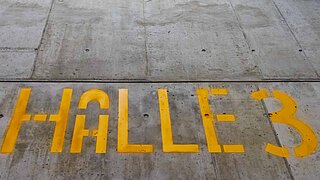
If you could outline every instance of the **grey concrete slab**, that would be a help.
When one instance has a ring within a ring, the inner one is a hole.
[[[36,51],[31,51],[27,50],[23,51],[11,51],[5,50],[7,51],[1,51],[0,49],[0,79],[29,79],[31,76],[35,59],[36,53]]]
[[[40,42],[47,18],[48,14],[51,4],[51,0],[1,0],[0,3],[0,47],[17,48],[38,48]]]
[[[19,88],[32,88],[27,110],[32,116],[30,122],[24,122],[21,128],[14,152],[10,154],[0,154],[0,176],[9,179],[102,179],[108,178],[113,179],[260,179],[290,179],[289,171],[283,158],[268,154],[263,150],[266,142],[276,143],[276,137],[265,113],[263,103],[250,99],[250,92],[257,90],[257,85],[236,83],[232,84],[117,84],[49,83],[0,83],[0,111],[3,115],[0,122],[0,137],[2,142],[19,93]],[[236,122],[216,122],[215,125],[218,139],[220,144],[244,144],[245,153],[209,153],[207,146],[201,118],[196,88],[219,88],[226,87],[229,91],[229,95],[210,98],[209,103],[214,113],[231,113],[236,115]],[[98,126],[98,114],[109,114],[108,146],[106,154],[95,154],[96,138],[86,137],[84,139],[82,154],[69,154],[70,147],[74,126],[76,114],[87,114],[86,127],[92,130]],[[117,138],[118,88],[129,88],[129,143],[146,143],[154,145],[154,153],[125,154],[116,152]],[[157,88],[168,88],[174,143],[192,143],[199,144],[200,153],[163,153],[162,147],[159,110]],[[50,149],[54,126],[53,121],[37,122],[33,120],[34,114],[44,113],[45,114],[57,114],[63,88],[72,88],[73,92],[63,151],[59,153],[51,153]],[[90,103],[87,110],[79,110],[77,106],[81,94],[92,88],[98,88],[108,93],[111,107],[107,110],[99,110],[99,103]]]
[[[146,71],[145,35],[143,26],[137,23],[143,19],[143,5],[142,1],[120,1],[116,2],[111,0],[103,1],[89,0],[73,0],[71,1],[55,1],[48,23],[48,27],[44,36],[44,41],[36,63],[36,67],[33,78],[38,79],[145,79]]]
[[[320,1],[306,1],[284,0],[285,1],[274,0],[275,3],[284,17],[301,46],[303,51],[316,69],[319,75],[320,69],[320,60],[319,62],[320,54],[320,20],[319,22],[320,16]]]
[[[252,53],[245,39],[232,9],[227,0],[209,0],[197,1],[181,0],[177,1],[161,0],[145,1],[145,21],[144,25],[146,26],[149,67],[149,74],[151,79],[178,80],[229,80],[240,79],[244,80],[261,79],[259,68],[253,60]]]
[[[300,51],[301,45],[272,1],[263,0],[251,1],[244,0],[176,1],[136,1],[55,1],[48,23],[39,55],[37,59],[35,71],[33,75],[33,79],[100,79],[117,80],[121,79],[158,80],[252,80],[275,79],[317,79],[317,51],[309,50],[315,53],[306,53],[307,49]],[[312,49],[319,49],[314,33],[305,33],[306,39],[312,39]],[[305,46],[311,48],[310,44]]]
[[[318,145],[320,142],[320,124],[319,119],[320,103],[320,83],[275,83],[271,84],[263,84],[258,86],[261,88],[267,88],[270,92],[274,90],[281,90],[293,97],[297,103],[297,118],[303,121],[309,125],[313,130],[316,134],[318,138]],[[293,176],[297,179],[319,179],[320,175],[319,169],[320,167],[320,156],[319,147],[316,149],[316,153],[304,158],[298,158],[294,157],[294,155],[289,158],[288,159]],[[297,131],[292,128],[288,128],[288,126],[275,123],[273,123],[276,132],[282,145],[290,148],[291,153],[293,153],[293,148],[301,143],[301,137]],[[269,112],[278,111],[281,107],[278,101],[270,99],[265,101],[266,107]]]
[[[299,51],[300,47],[283,18],[273,3],[273,1],[265,0],[258,0],[254,1],[244,0],[230,0],[234,8],[251,48],[255,50],[255,60],[258,64],[265,79],[287,79],[310,78],[317,78],[314,67],[312,65],[306,58],[307,58],[304,53]]]

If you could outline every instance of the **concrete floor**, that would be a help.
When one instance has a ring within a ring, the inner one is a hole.
[[[317,145],[320,141],[320,48],[320,0],[202,0],[196,1],[180,0],[0,0],[0,140],[2,150],[7,146],[4,140],[9,131],[15,110],[19,105],[19,92],[24,88],[32,88],[26,111],[31,116],[30,121],[22,123],[13,151],[9,153],[0,152],[0,179],[228,179],[303,179],[320,180],[320,149],[310,146],[304,151],[313,150],[303,157],[297,157],[294,151],[304,140]],[[86,115],[85,128],[91,131],[99,126],[99,114],[109,114],[107,153],[95,154],[97,137],[83,137],[82,153],[71,153],[71,147],[76,120],[78,114]],[[252,93],[264,89],[270,92],[280,90],[296,101],[296,114],[284,113],[284,120],[295,118],[307,123],[317,140],[309,136],[303,138],[302,133],[287,125],[273,122],[283,103],[272,98],[258,101],[252,98]],[[118,153],[118,133],[119,89],[128,89],[129,94],[128,121],[129,144],[153,144],[153,153]],[[211,118],[207,123],[213,124],[220,145],[234,144],[243,145],[245,151],[229,153],[226,148],[219,152],[208,152],[206,117],[212,116],[205,113],[198,94],[200,88],[226,88],[228,92],[227,96],[211,95],[207,102],[214,118],[214,123]],[[158,89],[167,89],[170,112],[173,142],[177,144],[197,144],[199,152],[164,152],[163,147],[161,106]],[[62,93],[65,88],[73,89],[64,138],[62,152],[50,152],[56,123],[49,121],[49,114],[58,114]],[[81,95],[91,89],[99,89],[107,93],[110,102],[108,110],[99,109],[99,103],[90,103],[86,110],[77,108]],[[290,157],[281,157],[265,151],[267,143],[288,147]],[[218,122],[216,114],[235,114],[235,122]],[[36,121],[36,114],[45,114],[44,122]]]

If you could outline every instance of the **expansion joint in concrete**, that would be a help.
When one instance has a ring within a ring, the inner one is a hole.
[[[267,116],[268,122],[270,125],[276,141],[278,146],[282,146],[279,138],[276,131],[274,126],[269,116]],[[292,170],[287,159],[285,158],[281,158],[283,159],[286,166],[291,179],[294,180],[295,180],[294,176],[293,175]],[[262,100],[261,103],[263,107],[265,114],[269,114],[266,104],[264,100]],[[256,85],[255,85],[257,90],[260,90],[260,88]]]
[[[33,66],[32,70],[31,75],[30,77],[32,78],[33,77],[36,66],[37,61],[39,56],[40,49],[43,43],[47,27],[48,27],[48,23],[50,18],[50,15],[54,5],[55,0],[52,0],[51,3],[48,13],[45,24],[44,28],[43,28],[41,37],[40,42],[38,46],[36,55]]]
[[[304,50],[302,46],[292,29],[285,18],[283,14],[276,3],[272,0],[273,5],[274,5],[281,17],[285,23],[294,39],[299,47],[299,51],[301,51],[304,57],[304,58],[306,61],[310,66],[314,72],[317,76],[318,77],[320,77],[320,75],[312,64],[308,59],[309,59]]]

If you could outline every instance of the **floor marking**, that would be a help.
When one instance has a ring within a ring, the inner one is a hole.
[[[86,116],[84,115],[77,115],[76,117],[76,121],[75,123],[73,135],[72,139],[70,152],[73,153],[81,153],[82,149],[83,141],[83,137],[85,137],[89,136],[89,130],[87,129],[85,129],[85,120]]]
[[[234,122],[236,119],[234,115],[232,114],[217,114],[216,117],[217,117],[217,121],[222,122]]]
[[[96,153],[106,153],[107,149],[107,145],[108,127],[108,120],[109,116],[107,115],[100,115],[99,118],[99,122],[98,129],[94,130],[93,131],[93,137],[94,135],[97,139],[96,146]]]
[[[22,123],[30,120],[31,116],[30,114],[26,114],[26,110],[31,92],[31,88],[22,88],[20,91],[16,106],[11,119],[4,139],[2,145],[1,149],[1,153],[11,153],[15,150],[14,149],[16,142]]]
[[[38,121],[42,122],[46,121],[47,117],[47,114],[35,114],[33,118],[34,121]]]
[[[119,89],[119,99],[118,118],[118,149],[117,147],[118,152],[125,153],[149,153],[153,152],[153,145],[137,144],[129,144],[128,139],[128,89]]]
[[[297,105],[295,101],[292,97],[287,94],[283,92],[275,89],[272,93],[273,97],[281,103],[283,107],[279,111],[270,113],[270,118],[272,122],[284,124],[293,128],[300,134],[301,138],[301,143],[297,146],[294,149],[295,156],[300,157],[305,157],[315,152],[318,144],[316,135],[312,128],[307,124],[301,120],[296,117]],[[265,151],[278,156],[283,157],[289,157],[289,152],[287,147],[280,147],[272,144],[268,144],[265,149]],[[251,93],[251,97],[256,100],[262,100],[270,97],[268,91],[265,89],[264,89]]]
[[[294,99],[287,94],[279,90],[275,90],[270,93],[264,89],[251,93],[251,97],[256,100],[263,100],[266,98],[273,98],[281,102],[282,108],[276,112],[269,113],[271,122],[284,124],[293,128],[301,135],[301,143],[294,148],[294,155],[297,157],[305,157],[310,155],[316,151],[318,145],[317,136],[313,129],[307,124],[296,117],[297,105]],[[245,152],[244,146],[240,144],[230,145],[219,145],[215,127],[214,115],[209,104],[209,97],[218,95],[227,96],[228,90],[224,88],[200,88],[196,91],[209,152],[214,153],[241,153]],[[76,115],[76,117],[70,151],[72,153],[81,153],[83,144],[83,138],[90,136],[96,137],[96,153],[106,153],[107,149],[108,127],[109,115],[99,115],[99,121],[98,128],[93,130],[85,129],[86,115]],[[0,153],[13,153],[22,123],[31,119],[32,115],[26,113],[32,88],[22,88],[19,93],[16,104],[2,143],[1,149]],[[153,145],[147,144],[129,144],[128,116],[129,108],[128,89],[119,89],[118,118],[118,152],[134,153],[148,153],[153,152]],[[158,97],[160,117],[163,152],[199,152],[199,148],[198,144],[174,144],[172,134],[168,93],[167,89],[158,89]],[[50,114],[49,121],[55,122],[55,128],[51,148],[51,152],[62,152],[72,97],[72,88],[63,89],[63,91],[58,114]],[[86,109],[91,101],[98,101],[101,109],[108,109],[110,105],[108,94],[101,90],[97,89],[92,89],[83,93],[79,100],[78,109]],[[282,146],[278,146],[273,144],[267,143],[265,151],[276,156],[288,158],[290,156],[288,147]],[[217,122],[233,122],[237,119],[234,114],[216,114]],[[47,120],[47,114],[34,114],[32,119],[36,122],[42,122]]]
[[[63,91],[60,105],[59,109],[58,114],[51,114],[48,121],[55,122],[55,128],[51,146],[51,152],[62,152],[64,143],[65,135],[68,119],[70,107],[72,96],[72,89],[63,89]]]
[[[216,134],[214,126],[214,115],[211,110],[209,103],[209,95],[227,95],[228,93],[227,89],[217,88],[213,88],[209,89],[205,88],[200,88],[198,89],[197,90],[197,94],[200,107],[200,110],[206,137],[208,147],[208,151],[212,153],[221,153],[222,151],[222,146],[223,148],[225,153],[235,153],[244,152],[244,148],[243,145],[222,145],[224,146],[219,145]],[[231,122],[235,120],[235,119],[234,115],[227,115],[219,114],[218,116],[217,114],[217,119],[224,122],[226,121]]]
[[[172,132],[170,116],[169,105],[168,100],[167,89],[159,89],[158,92],[159,103],[160,115],[161,126],[162,138],[163,152],[199,152],[199,148],[197,144],[175,144],[173,143]]]
[[[85,122],[86,116],[84,115],[77,115],[74,130],[71,146],[70,152],[73,153],[81,153],[82,148],[83,144],[83,137],[91,136],[90,135],[90,131],[89,129],[85,129]],[[109,98],[107,94],[103,91],[98,89],[92,89],[82,94],[82,95],[79,101],[78,108],[81,109],[86,109],[90,101],[95,101],[99,102],[101,110],[102,109],[108,109],[110,105],[109,102]],[[105,153],[106,151],[107,142],[108,122],[108,115],[100,115],[99,118],[99,122],[98,129],[94,130],[92,136],[94,136],[97,138],[96,143],[96,153]]]

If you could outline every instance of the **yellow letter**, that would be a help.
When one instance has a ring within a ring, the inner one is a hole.
[[[309,155],[315,152],[317,147],[317,137],[312,128],[302,121],[298,119],[295,115],[297,108],[296,101],[295,103],[294,99],[285,93],[274,89],[273,94],[274,98],[279,101],[283,105],[282,109],[276,112],[270,113],[270,117],[272,122],[284,124],[289,126],[297,130],[297,131],[301,136],[301,144],[294,148],[295,155],[298,157],[304,157]],[[289,157],[289,152],[287,147],[281,147],[268,143],[264,150],[270,153],[282,157]],[[252,93],[251,97],[257,100],[262,100],[269,97],[267,90],[263,89]]]
[[[85,136],[89,136],[89,130],[84,128],[85,126],[85,115],[77,115],[75,124],[74,129],[72,141],[70,152],[73,153],[81,153],[82,147],[83,137]]]
[[[70,105],[72,97],[72,89],[64,89],[63,92],[59,110],[58,114],[54,114],[50,115],[50,121],[52,121],[56,122],[55,131],[54,129],[54,134],[51,147],[51,152],[62,152],[63,147],[64,143],[65,133],[67,125],[69,113]]]
[[[107,144],[108,126],[108,120],[109,116],[107,115],[100,115],[99,118],[99,124],[98,129],[93,131],[93,136],[96,136],[97,140],[96,145],[96,153],[106,153],[107,148]]]
[[[153,146],[151,145],[133,144],[129,144],[128,139],[128,89],[119,89],[119,100],[118,119],[118,152],[129,152],[133,153],[144,152],[153,152]]]
[[[161,124],[162,140],[163,148],[163,152],[198,152],[198,145],[194,144],[175,144],[173,143],[172,132],[170,116],[169,105],[168,100],[167,89],[159,89],[158,91],[159,105]]]
[[[80,153],[82,149],[82,144],[84,135],[85,136],[89,136],[89,130],[85,128],[85,120],[86,116],[84,115],[77,115],[74,130],[71,147],[70,152],[73,153]],[[109,107],[109,98],[107,94],[101,90],[96,89],[92,89],[84,93],[81,97],[78,105],[79,109],[86,109],[89,102],[94,100],[99,102],[101,110],[102,109],[108,109]],[[105,153],[106,151],[107,142],[108,122],[108,115],[100,115],[99,118],[99,124],[98,129],[94,130],[93,131],[93,136],[96,136],[97,140],[96,145],[96,153]]]
[[[12,118],[8,127],[7,132],[4,139],[2,144],[1,151],[3,153],[12,153],[14,149],[19,132],[20,129],[23,122],[24,121],[29,121],[31,117],[31,115],[30,114],[26,114],[26,110],[30,95],[31,91],[31,88],[22,88],[19,95],[15,109],[13,113]]]
[[[228,153],[239,152],[244,152],[244,148],[243,145],[224,145],[220,146],[218,142],[214,126],[214,115],[211,111],[208,100],[209,96],[209,94],[216,95],[227,95],[228,93],[227,89],[205,89],[201,88],[197,90],[197,94],[200,107],[201,114],[207,141],[208,149],[209,152],[222,152],[222,147],[223,147],[224,152]],[[217,120],[223,122],[230,122],[235,121],[235,119],[234,115],[226,114],[218,114],[217,116]]]

